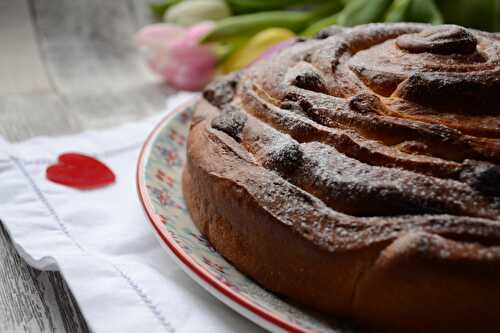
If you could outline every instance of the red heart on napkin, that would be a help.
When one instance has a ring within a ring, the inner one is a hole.
[[[48,167],[46,171],[46,177],[53,182],[80,189],[93,189],[109,185],[115,181],[115,175],[105,164],[92,157],[77,153],[67,153],[59,156],[57,163]]]

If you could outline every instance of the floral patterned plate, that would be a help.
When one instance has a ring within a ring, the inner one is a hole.
[[[137,184],[139,196],[148,217],[160,241],[168,250],[177,263],[183,268],[186,273],[220,300],[244,316],[268,330],[282,332],[321,332],[350,333],[355,331],[340,321],[325,320],[318,315],[292,304],[265,290],[241,273],[214,250],[193,224],[183,199],[181,187],[181,174],[185,158],[186,140],[189,129],[192,107],[187,105],[170,114],[154,130],[145,143],[139,158],[137,172]]]

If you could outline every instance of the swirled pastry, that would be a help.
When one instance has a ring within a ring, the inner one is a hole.
[[[189,139],[183,189],[193,220],[217,250],[242,271],[270,290],[329,314],[351,318],[370,329],[392,332],[500,332],[500,38],[496,35],[467,29],[457,26],[432,26],[417,24],[374,24],[348,29],[333,27],[320,32],[314,40],[298,40],[288,49],[235,75],[225,77],[208,87],[196,105]]]

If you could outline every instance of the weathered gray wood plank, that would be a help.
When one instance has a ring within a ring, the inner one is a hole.
[[[148,72],[134,47],[132,38],[135,31],[150,21],[147,5],[149,0],[108,1],[94,0],[81,1],[67,0],[20,0],[0,3],[0,46],[15,39],[17,51],[0,52],[0,135],[14,142],[38,135],[58,135],[78,132],[85,129],[108,127],[147,116],[163,109],[165,97],[172,92],[163,86]],[[0,227],[0,332],[30,331],[35,332],[86,332],[88,329],[69,290],[58,273],[37,271],[27,266],[17,254],[6,236],[4,229]],[[26,54],[18,59],[17,68],[6,68],[13,64],[12,59],[20,49]],[[14,83],[6,80],[6,74],[17,78]],[[9,12],[1,12],[10,3]],[[10,20],[5,21],[6,14]]]
[[[7,236],[2,226],[0,226],[0,332],[13,332],[17,331],[36,332],[58,332],[62,331],[71,332],[87,332],[88,328],[80,313],[74,300],[59,274],[52,272],[40,272],[28,266],[18,255]]]
[[[13,93],[36,92],[46,92],[52,90],[40,57],[27,3],[24,1],[0,1],[0,48],[2,53],[0,57],[0,96]]]
[[[53,93],[27,93],[23,94],[11,94],[0,97],[0,134],[4,136],[7,140],[14,141],[23,140],[36,135],[53,135],[73,133],[81,130],[82,128],[75,116],[67,113],[65,104],[60,97]]]
[[[173,92],[157,84],[145,84],[142,86],[117,92],[113,92],[109,91],[102,94],[96,94],[89,96],[70,96],[67,101],[71,110],[75,115],[81,125],[85,128],[101,128],[115,126],[121,123],[140,119],[158,112],[164,108],[166,95]]]
[[[131,13],[129,4],[124,0],[92,1],[83,1],[52,0],[50,1],[32,1],[36,27],[39,38],[40,47],[44,55],[47,68],[57,90],[63,94],[83,94],[100,93],[104,91],[120,91],[138,86],[147,80],[153,80],[153,76],[145,67],[138,54],[134,45],[133,37],[137,29],[135,15]]]
[[[144,26],[153,22],[157,20],[157,18],[151,15],[149,3],[161,2],[154,0],[128,0],[129,4],[130,10],[134,15],[135,22],[137,30]]]

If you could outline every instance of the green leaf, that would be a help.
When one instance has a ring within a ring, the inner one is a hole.
[[[235,16],[226,18],[217,22],[213,30],[206,35],[202,40],[202,43],[226,41],[239,36],[248,36],[270,27],[280,27],[289,29],[293,31],[301,30],[304,26],[304,23],[307,18],[306,13],[302,12],[276,11],[270,11],[268,12],[264,12]]]
[[[411,1],[412,0],[395,0],[389,9],[386,15],[385,21],[388,22],[399,22],[404,21],[409,5]]]
[[[311,3],[311,0],[226,0],[226,1],[233,11],[238,14],[246,14],[254,12],[276,10],[285,9],[288,7],[298,5],[307,5]]]
[[[333,25],[336,25],[338,21],[338,13],[337,13],[333,15],[325,18],[314,23],[301,33],[302,36],[307,37],[311,37],[323,29]]]
[[[387,9],[391,6],[393,0],[350,0],[345,7],[339,14],[338,19],[338,24],[344,26],[353,26],[366,23],[383,21]]]
[[[436,0],[436,3],[442,14],[446,23],[451,23],[487,31],[495,31],[498,26],[498,12],[499,0]]]
[[[420,22],[436,24],[443,24],[443,18],[436,5],[433,0],[395,0],[387,12],[385,22],[399,22],[403,21],[412,22]]]
[[[158,18],[162,18],[165,12],[173,5],[178,3],[182,1],[183,0],[164,0],[164,1],[156,3],[151,3],[150,5],[150,9],[153,14]]]
[[[202,43],[226,41],[238,36],[249,36],[267,28],[274,27],[285,28],[297,33],[303,30],[312,22],[329,15],[338,10],[340,1],[328,1],[328,2],[309,11],[270,11],[234,16],[223,19],[217,22],[213,30],[202,39]]]

